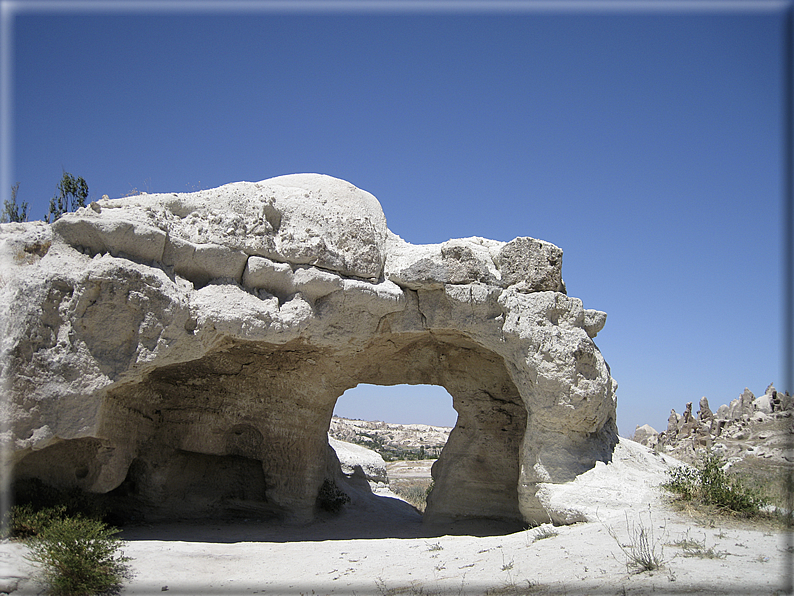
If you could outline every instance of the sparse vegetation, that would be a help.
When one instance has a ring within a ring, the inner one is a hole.
[[[648,526],[644,524],[641,518],[636,522],[630,522],[626,513],[627,528],[629,536],[628,544],[622,543],[612,528],[607,528],[608,532],[618,545],[625,556],[627,570],[639,573],[660,569],[664,565],[663,549],[654,535],[652,520],[649,513]]]
[[[48,214],[45,221],[52,223],[65,213],[75,210],[80,207],[84,207],[88,196],[88,185],[82,177],[76,178],[69,173],[64,171],[62,178],[57,187],[58,194],[51,199]]]
[[[27,202],[23,202],[19,205],[17,205],[17,195],[19,186],[19,182],[11,188],[11,200],[5,200],[3,203],[3,210],[0,214],[0,223],[17,222],[24,222],[28,220],[28,213],[29,205]]]
[[[715,453],[705,453],[696,467],[678,467],[669,471],[669,481],[662,485],[665,489],[679,496],[682,500],[715,507],[719,510],[746,515],[758,514],[768,501],[759,490],[750,488],[740,476],[728,473],[724,470],[725,460]]]
[[[427,589],[418,582],[414,582],[409,586],[404,586],[388,588],[385,582],[380,576],[374,580],[380,596],[441,596],[441,592],[437,590],[431,590]]]
[[[122,543],[116,536],[118,530],[106,526],[103,522],[81,516],[69,517],[55,516],[47,524],[36,529],[36,535],[28,540],[30,550],[28,557],[39,569],[37,579],[44,584],[46,593],[55,596],[90,596],[118,593],[124,580],[132,577],[126,558],[120,551]]]
[[[515,582],[510,582],[500,587],[489,588],[485,592],[485,596],[523,596],[537,593],[537,592],[543,588],[540,584],[528,580],[524,580],[525,586]]]
[[[790,509],[792,505],[789,500],[794,491],[793,477],[790,465],[782,464],[748,454],[739,461],[732,464],[730,471],[744,480],[746,485],[757,487],[768,504],[781,508]]]
[[[434,485],[432,480],[409,480],[411,481],[392,482],[390,487],[393,492],[412,505],[421,512],[425,511],[428,496],[432,490]]]
[[[536,528],[533,533],[533,542],[554,537],[558,535],[557,531],[552,525],[548,524],[544,524]]]
[[[317,503],[320,508],[331,513],[338,513],[344,505],[350,502],[350,497],[338,487],[333,480],[325,479],[320,488],[317,499]]]
[[[363,433],[344,439],[377,452],[381,455],[386,462],[407,460],[408,461],[431,459],[437,459],[440,455],[443,445],[425,446],[421,446],[417,448],[404,448],[393,445],[387,443],[384,437],[373,433]]]
[[[685,557],[692,557],[712,559],[721,559],[727,557],[727,552],[723,551],[715,551],[713,547],[706,547],[706,540],[705,535],[701,542],[689,536],[689,531],[685,536],[671,544],[673,546],[681,548]]]
[[[429,427],[421,429],[411,428],[411,425],[392,424],[380,422],[367,422],[334,416],[329,431],[330,436],[336,439],[360,445],[379,453],[386,462],[437,459],[443,449],[450,430],[440,427]]]

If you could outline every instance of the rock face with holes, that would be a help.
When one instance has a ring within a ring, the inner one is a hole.
[[[344,490],[346,479],[326,435],[337,397],[358,384],[438,384],[450,392],[459,419],[434,469],[435,488],[429,499],[426,520],[445,521],[477,517],[535,523],[561,518],[536,498],[537,483],[566,482],[610,457],[616,441],[615,384],[594,341],[607,316],[566,295],[561,273],[562,251],[550,243],[525,237],[505,243],[473,237],[433,245],[413,246],[389,231],[378,200],[347,182],[322,175],[302,174],[184,194],[143,195],[94,203],[49,225],[38,223],[0,225],[0,310],[5,466],[17,484],[37,480],[59,487],[104,494],[115,509],[150,519],[243,513],[312,520],[320,486],[329,478]]]

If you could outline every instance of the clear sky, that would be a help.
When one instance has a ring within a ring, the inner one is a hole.
[[[134,192],[181,192],[299,172],[319,172],[347,180],[379,198],[391,230],[416,245],[475,235],[505,241],[529,235],[561,246],[568,294],[610,315],[596,341],[618,382],[618,425],[625,437],[643,422],[663,431],[670,411],[706,395],[714,408],[738,396],[746,386],[759,396],[771,381],[783,391],[782,38],[785,2],[671,2],[678,10],[647,2],[465,3],[424,2],[394,3],[81,3],[4,2],[5,97],[3,199],[18,181],[18,200],[30,202],[33,219],[43,218],[64,170],[87,180],[91,199]],[[341,399],[338,413],[351,417],[453,425],[451,400],[443,390],[407,396],[400,411],[384,409],[397,399],[362,389]]]

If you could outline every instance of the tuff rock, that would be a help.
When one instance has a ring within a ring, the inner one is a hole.
[[[696,462],[704,451],[712,451],[725,457],[731,464],[749,457],[761,459],[769,466],[781,466],[790,471],[794,463],[794,456],[790,448],[790,436],[793,431],[792,416],[794,412],[794,401],[788,393],[780,394],[771,383],[763,395],[757,398],[746,388],[738,398],[712,412],[707,397],[700,398],[698,416],[692,416],[692,402],[687,403],[683,417],[672,410],[666,431],[658,433],[646,424],[635,429],[634,441],[687,462]]]
[[[356,473],[358,468],[372,487],[376,488],[381,485],[388,485],[388,478],[386,464],[382,456],[376,452],[359,445],[335,439],[329,435],[329,445],[334,451],[340,463],[341,471],[349,477]]]
[[[40,222],[0,225],[0,300],[3,474],[17,484],[34,481],[104,495],[114,510],[149,520],[234,513],[272,515],[306,521],[314,517],[319,489],[329,479],[345,490],[346,475],[326,436],[337,397],[358,384],[438,384],[449,391],[459,418],[433,470],[435,487],[428,500],[427,521],[492,518],[533,524],[569,518],[536,498],[539,483],[564,483],[610,457],[616,442],[615,383],[594,341],[607,316],[566,295],[561,273],[562,250],[547,242],[523,237],[507,243],[472,237],[434,245],[412,245],[389,231],[379,202],[371,195],[347,182],[322,175],[302,174],[184,194],[152,194],[97,201],[48,225]]]
[[[638,425],[635,430],[633,440],[650,447],[655,447],[659,433],[654,428],[647,424],[642,425]]]

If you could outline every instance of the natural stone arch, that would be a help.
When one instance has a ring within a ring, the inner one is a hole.
[[[616,441],[614,381],[593,340],[607,316],[566,295],[561,275],[562,252],[552,244],[523,237],[507,243],[477,238],[451,240],[439,245],[412,246],[388,231],[380,206],[372,196],[343,181],[316,175],[297,175],[181,195],[152,195],[97,202],[48,226],[40,223],[0,225],[0,252],[5,272],[0,317],[7,338],[0,359],[8,399],[4,405],[6,473],[131,499],[150,517],[226,509],[312,519],[321,482],[341,474],[325,436],[337,397],[356,384],[442,384],[452,396],[460,419],[434,471],[437,487],[428,507],[428,518],[442,521],[478,517],[536,522],[576,520],[576,512],[553,509],[536,495],[544,482],[565,482],[609,457]]]
[[[472,517],[521,521],[517,489],[520,445],[526,425],[526,411],[501,359],[457,333],[388,334],[349,354],[317,349],[297,343],[274,347],[243,343],[196,361],[157,369],[144,381],[109,393],[106,399],[107,414],[103,435],[131,434],[146,438],[133,447],[138,485],[144,487],[134,508],[157,503],[161,517],[185,515],[184,495],[187,485],[197,485],[199,478],[189,478],[185,470],[193,466],[198,477],[205,477],[197,462],[211,465],[206,456],[223,457],[227,467],[234,468],[232,456],[262,463],[265,491],[245,504],[248,510],[263,513],[288,513],[300,519],[310,519],[314,512],[314,498],[325,477],[338,478],[335,460],[327,448],[326,435],[336,399],[359,382],[382,385],[405,384],[443,385],[452,397],[459,419],[434,469],[435,488],[425,517],[431,521],[450,521]],[[255,497],[260,480],[255,474],[252,487],[242,486],[227,499],[243,494]],[[162,471],[141,477],[141,469]],[[222,503],[207,503],[207,507],[222,507]]]
[[[518,504],[517,484],[519,473],[518,455],[526,424],[526,410],[501,358],[458,334],[447,332],[389,335],[375,341],[350,362],[350,367],[362,382],[379,385],[424,384],[443,386],[452,397],[458,419],[437,463],[433,467],[434,489],[429,500],[425,516],[428,521],[448,521],[470,517],[477,517],[515,521],[522,519]]]

